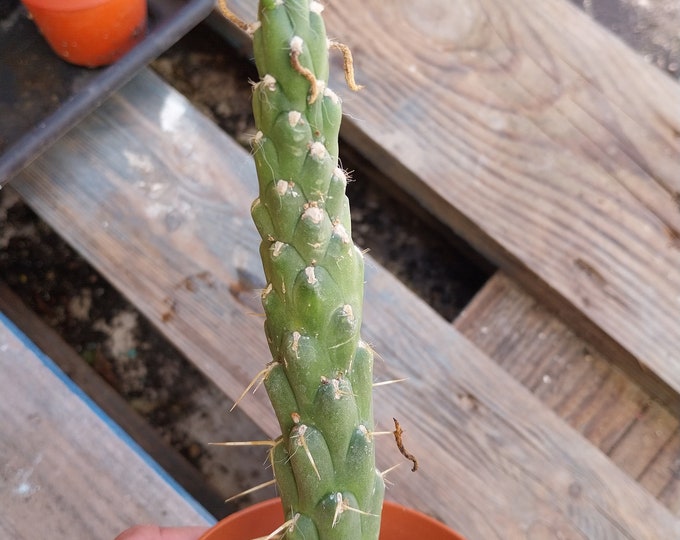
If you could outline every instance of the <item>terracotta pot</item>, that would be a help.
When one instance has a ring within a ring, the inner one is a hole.
[[[280,499],[271,499],[247,508],[233,514],[222,520],[202,536],[199,540],[250,540],[261,537],[266,537],[284,522],[283,512]],[[385,501],[383,508],[380,537],[381,540],[412,540],[418,538],[430,540],[465,540],[461,536],[431,517],[391,502]]]
[[[122,56],[145,36],[147,24],[147,9],[146,0],[22,0],[43,35],[56,54],[70,63],[88,67],[95,67],[110,64]]]

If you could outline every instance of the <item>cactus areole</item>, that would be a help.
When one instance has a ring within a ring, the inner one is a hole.
[[[372,402],[372,349],[360,339],[364,280],[363,255],[352,242],[349,205],[345,192],[347,177],[338,165],[338,135],[342,115],[340,98],[328,87],[329,47],[319,2],[307,0],[259,0],[258,21],[252,28],[259,81],[254,85],[253,108],[258,131],[252,142],[259,183],[259,197],[252,203],[252,216],[262,239],[260,252],[267,283],[261,297],[266,316],[265,335],[273,358],[266,371],[265,384],[283,434],[271,451],[271,460],[287,521],[281,530],[287,540],[377,540],[384,489],[383,479],[375,466]]]

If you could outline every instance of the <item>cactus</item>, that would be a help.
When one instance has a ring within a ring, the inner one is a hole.
[[[349,203],[345,193],[347,177],[338,164],[338,135],[342,115],[340,98],[328,87],[329,47],[319,2],[307,0],[259,0],[258,23],[251,27],[259,81],[254,85],[253,108],[258,131],[252,141],[259,185],[259,197],[252,204],[252,217],[261,236],[260,252],[267,284],[261,296],[266,316],[265,334],[273,359],[266,370],[265,385],[283,434],[269,454],[286,515],[285,538],[311,540],[377,540],[384,489],[383,477],[375,468],[372,402],[372,350],[360,337],[364,277],[362,252],[352,242]]]

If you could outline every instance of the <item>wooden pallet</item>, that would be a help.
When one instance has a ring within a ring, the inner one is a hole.
[[[65,375],[52,361],[39,350],[0,312],[0,414],[4,420],[0,423],[0,453],[2,457],[0,493],[0,537],[15,540],[32,540],[38,538],[94,538],[111,539],[132,523],[148,522],[166,525],[207,525],[215,520],[192,499],[78,388]]]
[[[96,404],[97,414],[107,417],[132,439],[148,458],[169,474],[198,503],[212,515],[221,518],[234,511],[234,506],[224,503],[224,495],[216,492],[190,463],[154,430],[150,429],[148,424],[126,401],[47,324],[26,306],[16,294],[4,283],[0,282],[0,313],[12,322],[13,326],[33,344],[33,349],[38,350],[59,368],[78,390],[91,398],[91,402]],[[102,445],[102,451],[105,455],[109,450],[106,445]],[[60,385],[58,378],[52,378],[53,384]],[[103,464],[108,458],[104,455],[99,459]],[[3,405],[12,406],[11,400],[6,400]],[[72,504],[73,500],[68,500],[66,504]],[[61,415],[60,420],[65,421],[65,417]]]
[[[680,434],[678,418],[651,397],[610,361],[577,336],[561,321],[500,271],[482,290],[455,322],[455,327],[562,418],[608,456],[624,471],[638,482],[676,514],[680,513],[680,480],[675,472],[680,454]]]
[[[356,50],[356,73],[368,90],[360,97],[346,97],[344,135],[424,207],[462,236],[620,365],[656,396],[680,412],[680,367],[677,354],[680,332],[680,218],[680,90],[673,81],[649,65],[575,7],[562,0],[546,0],[528,10],[521,0],[469,0],[447,10],[436,0],[422,2],[350,0],[327,9],[327,26]],[[236,0],[230,3],[243,19],[254,20],[253,2]],[[336,65],[332,87],[343,90],[342,70]],[[355,13],[362,13],[360,25],[355,20]]]
[[[423,461],[422,473],[398,472],[390,497],[436,515],[471,538],[680,538],[678,483],[673,466],[680,452],[677,432],[680,259],[676,244],[680,117],[678,88],[564,2],[545,0],[527,12],[516,0],[465,2],[458,7],[466,16],[451,20],[438,2],[407,3],[350,0],[327,8],[332,34],[348,37],[357,57],[359,73],[370,92],[345,99],[351,117],[344,135],[418,201],[502,268],[453,325],[446,323],[375,262],[368,263],[364,335],[387,361],[378,364],[378,378],[409,377],[408,385],[383,388],[376,397],[377,421],[386,429],[395,415],[407,428],[407,442]],[[247,211],[256,185],[250,156],[151,73],[145,71],[12,182],[23,198],[139,307],[230,399],[235,399],[268,359],[255,292],[261,281],[256,234]],[[242,406],[267,433],[276,434],[275,421],[263,394],[244,399]],[[381,467],[399,460],[395,448],[381,447]],[[367,13],[359,27],[349,24],[360,6]],[[622,88],[617,72],[638,74]],[[412,45],[394,55],[397,37]],[[251,18],[241,1],[232,3],[244,17]]]

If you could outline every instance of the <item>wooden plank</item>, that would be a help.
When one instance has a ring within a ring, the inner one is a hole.
[[[680,452],[680,436],[677,432],[661,450],[655,459],[656,467],[651,467],[642,474],[640,478],[641,484],[654,494],[676,515],[680,514],[680,482],[677,480],[679,468],[678,455]]]
[[[177,485],[83,395],[50,360],[35,348],[4,315],[0,312],[0,417],[0,454],[2,458],[0,470],[0,537],[18,540],[42,538],[68,539],[73,538],[113,538],[123,529],[137,522],[153,522],[161,524],[205,524],[214,520]]]
[[[485,286],[455,321],[455,327],[561,417],[610,457],[620,468],[658,497],[676,513],[680,510],[680,500],[667,494],[680,492],[680,478],[668,464],[680,460],[680,421],[665,408],[654,400],[607,359],[600,355],[504,274],[499,271]]]
[[[234,511],[234,507],[224,502],[225,497],[217,493],[185,458],[175,450],[107,383],[50,327],[31,312],[6,284],[0,281],[0,311],[40,350],[46,355],[87,395],[157,463],[204,508],[219,519]]]
[[[183,98],[146,71],[26,170],[13,184],[22,196],[164,331],[169,338],[233,400],[269,359],[260,317],[253,316],[261,273],[257,252],[258,238],[247,212],[257,184],[249,155],[198,113]],[[374,262],[368,261],[364,336],[387,361],[377,363],[378,378],[409,377],[410,383],[383,388],[376,397],[378,425],[388,429],[395,415],[406,428],[406,443],[423,461],[421,473],[413,475],[405,469],[394,477],[399,487],[391,489],[388,496],[434,514],[472,538],[530,538],[553,530],[553,535],[577,538],[670,538],[680,536],[680,522],[485,355]],[[261,391],[240,404],[268,434],[278,433],[265,396]],[[379,449],[382,468],[402,459],[389,441]]]
[[[358,80],[367,87],[360,99],[343,93],[348,118],[343,135],[433,214],[467,240],[537,297],[542,298],[577,330],[679,413],[680,369],[677,351],[680,340],[680,149],[680,87],[565,0],[546,0],[527,7],[522,0],[467,0],[453,4],[439,0],[410,1],[350,0],[326,6],[327,26],[354,49]],[[246,0],[231,0],[234,10],[249,21],[254,17],[254,4]],[[335,90],[342,89],[341,70],[336,70]]]

